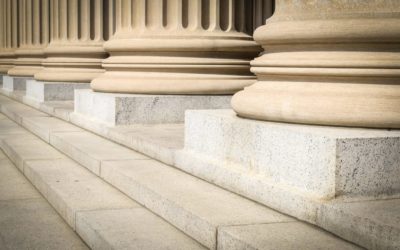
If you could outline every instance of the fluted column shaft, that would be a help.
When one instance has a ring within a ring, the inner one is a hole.
[[[92,81],[92,87],[95,91],[110,92],[166,94],[226,94],[233,93],[254,82],[256,78],[249,72],[249,61],[260,52],[260,48],[253,40],[251,35],[255,25],[261,24],[263,19],[269,17],[272,11],[272,1],[261,0],[210,0],[206,1],[198,0],[116,0],[116,32],[114,37],[104,45],[106,51],[110,53],[110,57],[103,62],[106,72]]]
[[[34,76],[34,74],[42,69],[41,65],[44,58],[44,48],[49,44],[49,28],[50,24],[49,15],[49,0],[18,0],[18,6],[19,18],[18,22],[19,30],[19,47],[15,52],[17,58],[15,61],[15,67],[9,70],[7,74],[14,76],[25,76],[29,77]]]
[[[0,73],[7,74],[8,70],[13,67],[15,59],[15,51],[18,46],[18,25],[17,21],[18,13],[18,2],[15,0],[0,0],[0,30],[1,34],[0,55]]]
[[[51,37],[49,46],[45,50],[46,59],[43,62],[44,69],[34,75],[36,80],[49,81],[76,82],[89,82],[95,77],[102,73],[101,62],[107,55],[102,46],[104,42],[108,37],[110,33],[109,29],[113,29],[113,25],[104,25],[104,16],[112,20],[113,16],[108,13],[103,14],[113,0],[52,0],[50,6]]]
[[[266,49],[265,53],[252,62],[252,70],[258,77],[257,83],[236,94],[232,101],[233,108],[240,116],[255,119],[284,122],[330,125],[387,128],[400,128],[400,1],[384,0],[355,1],[339,0],[333,1],[291,0],[278,0],[276,4],[276,12],[266,23],[255,32],[254,39]]]

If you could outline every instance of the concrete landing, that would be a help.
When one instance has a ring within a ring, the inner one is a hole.
[[[63,220],[57,213],[21,173],[8,159],[0,150],[0,249],[89,249],[86,245]]]

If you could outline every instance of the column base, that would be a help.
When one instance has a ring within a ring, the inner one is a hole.
[[[24,101],[30,105],[37,107],[43,102],[52,101],[69,101],[74,99],[74,90],[79,89],[90,88],[90,83],[83,83],[61,82],[47,82],[39,81],[31,79],[27,81],[26,88],[26,93]]]
[[[304,218],[309,211],[294,207],[296,202],[288,197],[295,196],[298,200],[321,201],[335,199],[377,199],[396,198],[400,197],[400,166],[400,130],[357,129],[353,128],[315,126],[256,121],[240,118],[231,110],[191,111],[186,112],[185,129],[185,148],[178,156],[178,163],[182,168],[213,180],[221,181],[230,188],[263,203],[274,203],[275,209],[278,203],[281,209],[295,208],[290,214],[304,212],[299,218]],[[262,187],[270,187],[269,192],[276,192],[280,190],[288,195],[281,197],[274,195],[266,198]],[[297,204],[305,209],[308,205],[304,204]],[[222,176],[213,176],[219,172]],[[246,184],[240,183],[247,179]],[[246,186],[245,190],[238,190]]]
[[[42,70],[44,68],[40,66],[25,66],[17,65],[8,71],[8,74],[15,77],[28,77],[33,78],[34,74]]]
[[[119,94],[95,92],[91,90],[77,90],[75,93],[75,114],[95,120],[101,123],[113,126],[118,125],[141,124],[181,123],[183,123],[185,111],[189,109],[215,109],[228,108],[230,104],[231,95],[218,95],[214,96],[206,95],[149,95],[127,94]]]

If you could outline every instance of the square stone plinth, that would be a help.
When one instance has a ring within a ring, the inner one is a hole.
[[[325,200],[339,197],[348,198],[367,198],[398,197],[400,193],[400,130],[370,129],[305,125],[259,121],[240,118],[231,110],[191,111],[186,112],[185,129],[185,147],[178,163],[187,169],[196,164],[204,167],[196,169],[196,173],[203,176],[215,174],[218,168],[224,170],[225,176],[211,177],[216,180],[221,181],[230,186],[237,186],[237,179],[230,177],[230,170],[242,173],[240,178],[255,178],[258,182],[262,179],[273,186],[312,198]],[[197,159],[196,163],[189,158]]]
[[[28,80],[26,86],[26,95],[25,100],[30,104],[36,104],[48,101],[68,101],[74,99],[74,90],[79,89],[90,88],[90,83],[61,82],[47,82],[32,80]]]
[[[119,94],[95,92],[91,90],[76,90],[75,95],[75,108],[74,113],[79,116],[87,119],[91,119],[112,126],[118,125],[141,124],[181,123],[184,121],[184,114],[186,110],[193,109],[222,109],[230,107],[230,103],[231,95],[150,95],[128,94]]]
[[[6,75],[3,75],[3,90],[5,90],[7,92],[19,91],[23,91],[26,90],[26,85],[27,81],[33,79],[29,77],[14,77]]]

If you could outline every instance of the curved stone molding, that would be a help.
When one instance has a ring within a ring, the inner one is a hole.
[[[19,4],[18,8],[19,12],[19,39],[20,47],[15,52],[17,58],[15,61],[15,67],[9,70],[7,74],[14,76],[19,76],[32,77],[34,74],[42,69],[41,65],[44,58],[44,53],[43,49],[48,45],[49,39],[49,0],[19,0]]]
[[[16,0],[0,0],[0,37],[0,73],[7,74],[8,70],[14,66],[15,56],[15,51],[18,46],[18,27],[17,22],[18,12],[18,4]]]
[[[137,93],[154,94],[231,94],[254,82],[256,78],[249,72],[249,61],[255,57],[260,51],[260,47],[254,42],[251,35],[255,26],[263,23],[272,13],[272,1],[260,0],[253,1],[243,0],[116,0],[117,30],[114,37],[104,45],[106,51],[110,53],[110,57],[102,62],[106,72],[91,82],[92,90],[103,92]]]
[[[109,25],[113,20],[112,12],[103,13],[109,10],[108,5],[113,5],[113,0],[52,0],[50,6],[51,37],[49,46],[45,50],[46,59],[43,62],[44,69],[35,74],[35,79],[45,81],[74,82],[89,82],[104,71],[101,67],[101,61],[105,58],[107,54],[102,47],[105,40],[107,40],[113,25]]]
[[[266,49],[266,53],[253,61],[251,70],[257,75],[258,82],[233,96],[232,105],[239,116],[255,119],[284,122],[329,125],[387,128],[400,128],[400,1],[383,0],[359,1],[339,0],[335,1],[287,0],[279,0],[276,4],[276,11],[273,17],[268,20],[266,25],[259,28],[254,35],[256,41]]]

